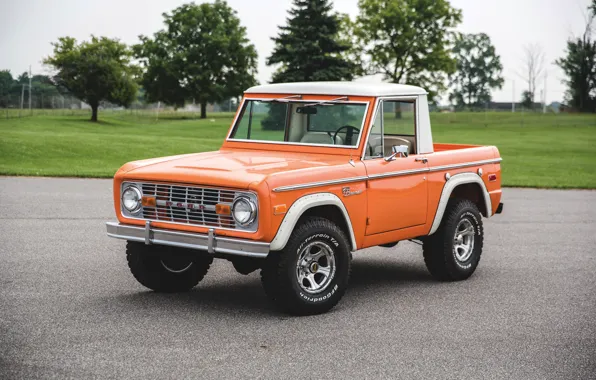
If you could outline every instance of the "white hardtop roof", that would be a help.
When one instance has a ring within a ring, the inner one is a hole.
[[[303,82],[289,83],[269,84],[252,87],[245,91],[246,94],[260,93],[285,94],[331,95],[362,96],[372,96],[376,97],[385,96],[422,95],[428,94],[425,90],[420,87],[402,84],[384,83],[348,82],[341,82]]]

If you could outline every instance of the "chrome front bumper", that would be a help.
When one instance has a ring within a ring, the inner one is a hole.
[[[270,244],[266,243],[242,239],[222,237],[216,236],[214,229],[210,229],[208,234],[191,233],[160,229],[153,228],[148,220],[145,227],[121,224],[116,222],[106,222],[107,235],[114,238],[124,239],[130,241],[142,242],[148,245],[153,244],[179,247],[202,250],[212,253],[217,253],[258,258],[264,258],[268,256]]]

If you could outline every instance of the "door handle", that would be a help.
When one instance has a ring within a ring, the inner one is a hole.
[[[421,162],[424,163],[424,164],[428,162],[428,159],[425,157],[419,157],[415,158],[416,163],[417,162]]]

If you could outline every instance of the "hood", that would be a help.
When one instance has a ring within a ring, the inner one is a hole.
[[[217,151],[132,162],[122,168],[124,178],[132,180],[147,180],[198,184],[224,187],[247,188],[252,183],[260,183],[272,176],[298,176],[306,171],[328,171],[332,166],[334,172],[341,176],[341,171],[336,171],[338,165],[351,168],[346,157],[320,154],[291,153],[285,152],[247,150],[243,149],[228,149]]]

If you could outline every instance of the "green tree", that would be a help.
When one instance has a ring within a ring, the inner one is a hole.
[[[47,75],[43,75],[37,74],[39,75],[33,75],[32,78],[32,83],[37,83],[41,85],[55,86],[53,81],[51,77]]]
[[[16,101],[20,101],[22,95],[24,104],[28,106],[29,98],[29,76],[28,72],[24,72],[14,79],[8,70],[0,70],[0,107],[19,106]],[[32,105],[34,108],[43,107],[47,107],[54,104],[52,102],[52,97],[61,95],[59,89],[53,81],[51,77],[46,75],[32,75],[31,82]],[[26,90],[22,94],[23,85]]]
[[[88,104],[92,110],[91,121],[97,122],[98,108],[101,101],[106,101],[123,106],[127,106],[132,102],[137,91],[137,86],[134,79],[136,69],[131,63],[132,52],[126,45],[114,39],[93,36],[89,42],[83,41],[79,45],[73,37],[62,37],[54,45],[54,54],[44,60],[44,63],[51,65],[56,71],[54,78],[55,83],[65,88],[71,93]]]
[[[444,90],[447,76],[455,72],[456,62],[450,53],[450,41],[454,34],[454,28],[461,22],[462,16],[461,11],[452,7],[447,0],[359,0],[360,13],[357,17],[355,31],[369,60],[366,70],[368,74],[383,74],[385,79],[395,83],[406,83],[423,87],[429,92],[429,98],[434,101],[437,94]]]
[[[361,76],[366,75],[366,72],[363,58],[364,54],[362,46],[356,34],[356,23],[352,20],[348,14],[339,14],[338,17],[340,22],[338,36],[339,42],[343,45],[349,48],[340,54],[348,62],[352,62],[354,69],[353,76]]]
[[[342,16],[332,12],[332,5],[329,0],[294,0],[292,8],[288,13],[287,25],[279,27],[280,31],[277,37],[271,38],[275,43],[274,51],[267,60],[267,65],[280,65],[272,78],[272,83],[295,82],[352,80],[358,66],[350,61],[351,49],[350,42],[341,28],[351,28],[350,23],[341,21],[348,16]],[[264,129],[277,129],[284,126],[279,120],[285,120],[285,107],[279,106],[269,107],[268,116],[261,122]]]
[[[23,94],[23,101],[26,106],[28,103],[28,94],[29,76],[28,72],[23,72],[14,78],[12,86],[10,90],[10,94],[13,98],[13,105],[15,105],[14,100],[21,99],[22,91],[25,85],[25,90]]]
[[[12,75],[9,70],[0,70],[0,107],[7,107],[9,102],[8,98],[11,92],[13,85],[14,81]]]
[[[450,78],[453,91],[450,95],[450,99],[455,105],[458,108],[470,107],[483,105],[490,101],[491,97],[490,93],[491,89],[502,88],[504,80],[501,74],[503,67],[501,63],[500,58],[496,53],[488,35],[482,33],[478,34],[461,34],[456,37],[453,52],[457,62],[457,70]]]
[[[532,93],[528,90],[526,90],[522,92],[521,99],[521,105],[526,109],[530,110],[534,108],[534,97]]]
[[[219,102],[227,98],[238,96],[247,88],[256,84],[257,53],[255,47],[247,40],[245,27],[241,26],[235,11],[225,1],[217,0],[213,3],[205,3],[198,5],[192,3],[183,5],[173,10],[171,14],[163,13],[165,29],[154,34],[153,38],[140,35],[141,43],[135,46],[135,53],[144,67],[141,83],[146,92],[147,100],[151,102],[161,101],[169,105],[182,106],[186,100],[192,99],[201,105],[201,118],[206,118],[206,107],[208,102]]]
[[[273,74],[272,83],[311,81],[328,81],[349,80],[353,78],[356,66],[342,55],[350,50],[350,46],[339,37],[340,27],[340,18],[337,14],[332,12],[332,3],[328,0],[294,0],[286,26],[281,26],[278,36],[271,39],[275,42],[274,50],[267,60],[267,65],[280,65],[279,69]]]
[[[555,63],[564,71],[566,78],[563,82],[567,85],[566,99],[570,106],[582,112],[596,112],[596,41],[591,38],[592,23],[596,15],[596,0],[593,0],[592,4],[589,8],[590,15],[583,35],[579,38],[570,38],[567,42],[567,48],[564,57],[558,59]]]
[[[33,75],[31,83],[32,85],[32,95],[34,103],[34,107],[46,108],[52,105],[51,98],[55,96],[59,96],[60,94],[59,90],[53,82],[50,76],[44,75]]]
[[[15,80],[16,84],[28,84],[29,82],[29,75],[26,71],[17,76],[17,77]]]

